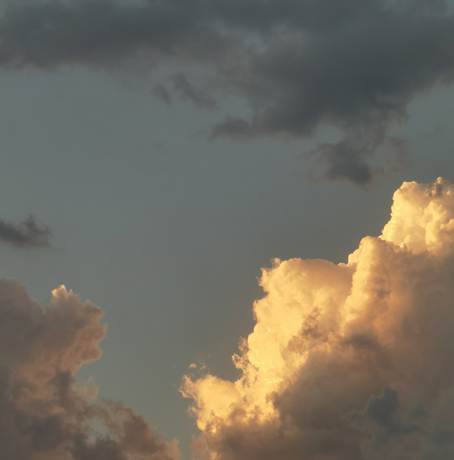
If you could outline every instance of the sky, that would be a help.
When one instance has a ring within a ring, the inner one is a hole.
[[[4,0],[0,1],[0,193],[0,249],[3,259],[0,287],[0,444],[3,457],[21,460],[182,460],[211,458],[217,460],[340,460],[373,459],[438,460],[452,458],[454,447],[452,348],[452,289],[454,233],[454,165],[452,158],[454,107],[454,19],[449,1],[320,0],[210,0],[117,1],[113,0]]]

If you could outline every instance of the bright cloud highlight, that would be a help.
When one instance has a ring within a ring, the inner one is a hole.
[[[202,434],[193,446],[195,457],[217,460],[383,460],[437,460],[454,458],[454,365],[452,361],[454,344],[454,185],[440,178],[432,184],[404,183],[394,195],[391,218],[379,237],[365,237],[346,263],[336,265],[323,260],[275,260],[272,268],[263,270],[260,282],[266,296],[254,304],[256,326],[233,359],[243,376],[235,382],[222,380],[210,374],[198,379],[185,377],[182,392],[195,401],[192,410]]]

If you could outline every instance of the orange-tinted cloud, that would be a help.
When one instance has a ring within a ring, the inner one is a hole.
[[[391,218],[380,237],[365,237],[346,263],[337,265],[321,260],[275,260],[272,268],[263,270],[260,283],[266,296],[253,304],[257,325],[234,357],[234,364],[242,371],[242,377],[234,382],[223,380],[209,374],[199,379],[185,378],[182,391],[194,400],[192,410],[202,434],[193,446],[195,457],[219,460],[371,460],[385,459],[432,460],[454,458],[454,368],[452,362],[454,344],[454,185],[440,179],[431,184],[404,183],[395,194]]]
[[[24,286],[12,279],[0,280],[0,458],[7,460],[177,460],[179,455],[176,443],[167,443],[152,430],[143,418],[120,404],[107,401],[100,403],[89,402],[87,396],[96,396],[96,389],[89,383],[84,386],[75,385],[73,376],[83,364],[97,359],[103,354],[98,345],[105,335],[106,327],[99,323],[104,311],[90,302],[81,303],[79,297],[63,286],[53,291],[50,303],[45,309],[28,297]]]

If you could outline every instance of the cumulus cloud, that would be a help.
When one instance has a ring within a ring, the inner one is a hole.
[[[43,247],[50,246],[49,237],[52,236],[52,232],[48,226],[40,226],[35,220],[33,216],[29,216],[28,218],[19,224],[10,222],[4,220],[0,220],[0,239],[14,246],[26,248],[35,247]]]
[[[216,104],[210,95],[195,88],[185,72],[198,67],[197,77],[205,89],[214,89],[216,94],[240,96],[250,106],[251,115],[244,118],[232,116],[212,128],[211,135],[243,139],[270,136],[299,138],[313,135],[321,125],[336,126],[346,136],[334,145],[322,145],[316,151],[326,164],[320,175],[331,180],[346,180],[362,185],[372,180],[374,172],[370,165],[370,156],[379,148],[386,148],[389,128],[406,120],[408,103],[417,95],[439,84],[452,83],[454,67],[452,44],[454,40],[454,18],[449,0],[289,0],[166,0],[162,1],[80,0],[19,1],[3,0],[0,19],[0,67],[7,69],[34,66],[45,70],[71,64],[110,68],[131,57],[144,57],[152,65],[181,70],[168,76],[176,93],[202,107],[211,108]],[[159,82],[157,95],[166,101],[171,100]]]
[[[195,457],[222,460],[295,460],[303,458],[309,460],[440,460],[454,457],[454,368],[451,364],[454,351],[454,283],[454,185],[440,178],[430,185],[407,181],[395,192],[391,217],[380,236],[363,238],[358,249],[349,256],[348,263],[334,264],[324,260],[275,260],[272,268],[263,270],[260,282],[266,296],[253,304],[256,326],[247,339],[241,342],[240,353],[232,358],[242,375],[237,381],[223,380],[209,373],[199,378],[186,376],[182,388],[183,394],[195,400],[191,410],[202,433],[193,446]]]
[[[90,403],[88,396],[96,397],[96,388],[89,382],[86,386],[76,385],[73,376],[83,364],[97,359],[103,354],[98,345],[105,335],[106,326],[99,323],[104,311],[88,301],[82,303],[77,295],[63,286],[53,291],[49,305],[45,309],[29,298],[24,286],[12,279],[0,280],[0,441],[2,458],[24,460],[175,460],[179,458],[177,443],[167,443],[152,430],[143,418],[121,404],[108,401]]]

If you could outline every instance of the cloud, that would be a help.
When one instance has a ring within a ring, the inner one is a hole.
[[[387,136],[384,128],[379,126],[375,128],[371,127],[364,130],[349,130],[342,139],[334,143],[321,143],[314,149],[304,154],[316,167],[309,171],[313,179],[347,180],[358,186],[365,186],[377,177],[401,169],[405,165],[406,145],[404,139],[398,136]],[[385,149],[395,155],[387,169],[382,166],[371,167],[369,160],[378,148]]]
[[[161,84],[157,84],[154,88],[153,90],[153,94],[162,102],[167,105],[170,105],[172,101],[171,95],[170,94],[166,87]]]
[[[179,56],[186,54],[195,59],[198,55],[205,57],[222,47],[222,40],[211,28],[198,22],[192,1],[186,2],[172,0],[163,2],[149,1],[124,2],[113,0],[73,0],[67,1],[54,0],[39,2],[25,0],[17,2],[2,1],[3,14],[0,23],[0,65],[6,68],[22,68],[28,66],[33,66],[44,69],[50,69],[67,64],[79,64],[97,67],[114,65],[118,60],[138,55],[143,51],[150,52],[151,56],[160,57]]]
[[[49,305],[45,309],[28,297],[24,286],[12,279],[2,279],[0,283],[0,405],[0,441],[2,458],[25,460],[177,460],[179,456],[176,442],[167,443],[151,429],[143,418],[121,404],[109,401],[90,402],[88,396],[96,397],[96,389],[88,382],[86,386],[76,385],[73,376],[83,364],[101,358],[102,352],[98,344],[105,337],[106,325],[99,324],[104,311],[87,300],[83,304],[77,296],[63,286],[53,291]]]
[[[454,311],[452,302],[454,295],[454,185],[440,178],[432,184],[405,183],[395,192],[391,216],[380,237],[363,237],[358,249],[349,256],[348,263],[336,265],[324,260],[275,260],[272,268],[262,270],[261,285],[266,295],[254,303],[255,327],[249,337],[241,342],[239,354],[233,357],[234,364],[243,373],[237,381],[223,380],[209,373],[201,378],[186,376],[182,388],[182,394],[195,400],[191,410],[202,433],[193,445],[194,457],[221,460],[298,460],[374,460],[389,459],[428,460],[454,458],[454,367],[450,365],[454,351]]]
[[[398,396],[398,392],[387,387],[385,387],[382,395],[370,401],[365,411],[367,416],[374,421],[377,426],[374,442],[375,447],[382,448],[391,443],[393,437],[405,437],[414,433],[421,434],[425,434],[419,425],[413,422],[407,423],[401,421],[398,415],[399,403]],[[399,446],[402,455],[403,447]],[[418,406],[419,409],[424,406]]]
[[[52,232],[48,226],[40,226],[35,220],[33,216],[29,216],[26,220],[18,224],[1,220],[0,221],[0,240],[2,240],[17,247],[27,248],[34,247],[45,247],[50,246],[49,237],[52,236]]]
[[[178,73],[169,77],[173,82],[174,89],[177,91],[182,99],[192,101],[196,105],[202,108],[211,109],[215,107],[215,102],[211,98],[211,97],[199,89],[195,88],[189,81],[187,77],[184,73]]]
[[[238,139],[274,136],[297,139],[314,135],[320,126],[329,125],[340,129],[346,137],[336,144],[319,146],[318,153],[326,167],[321,176],[331,180],[348,180],[360,185],[371,181],[375,175],[370,165],[370,156],[385,143],[390,128],[407,120],[407,104],[418,95],[439,84],[452,84],[454,72],[454,59],[451,46],[454,40],[454,18],[449,0],[321,0],[237,0],[226,2],[222,0],[173,0],[155,1],[83,0],[15,1],[3,0],[0,21],[0,68],[7,69],[32,66],[50,70],[63,65],[81,65],[110,68],[124,64],[127,59],[143,58],[150,66],[175,69],[168,77],[179,95],[205,108],[216,106],[212,96],[193,87],[187,74],[197,68],[197,78],[204,90],[212,90],[217,97],[234,96],[242,98],[251,108],[251,117],[228,116],[224,122],[212,127],[211,137],[225,136]],[[168,103],[170,98],[161,82],[157,84],[157,95]]]
[[[389,423],[399,406],[397,391],[391,389],[386,386],[384,390],[382,396],[376,398],[370,401],[366,409],[367,415],[377,423],[381,425],[385,425]]]

